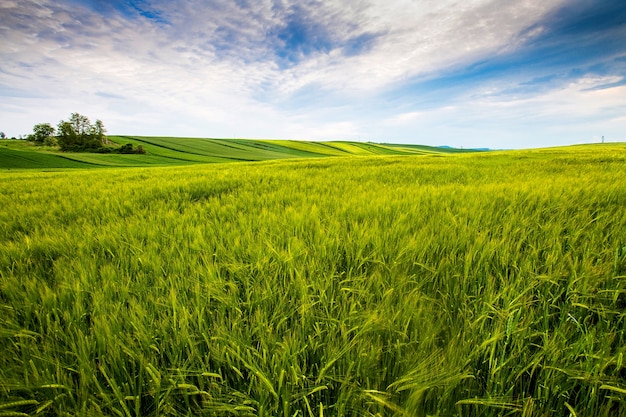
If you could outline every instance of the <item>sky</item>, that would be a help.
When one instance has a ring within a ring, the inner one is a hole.
[[[159,136],[320,140],[346,140],[499,149],[531,148],[597,142],[626,141],[626,2],[619,0],[391,0],[1,0],[0,5],[0,130],[11,136],[27,135],[35,123],[57,124],[75,112],[103,122],[109,134]]]

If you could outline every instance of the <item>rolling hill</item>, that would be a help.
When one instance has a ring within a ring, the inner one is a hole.
[[[29,142],[8,140],[0,142],[0,169],[55,169],[78,168],[148,166],[186,165],[190,164],[272,160],[294,158],[314,158],[340,156],[407,155],[426,155],[472,151],[452,148],[444,148],[415,145],[384,144],[341,141],[313,142],[309,141],[279,140],[221,139],[168,137],[120,136],[109,136],[112,142],[119,145],[130,143],[134,146],[142,146],[146,151],[146,155],[133,155],[61,152],[54,148],[33,146]]]

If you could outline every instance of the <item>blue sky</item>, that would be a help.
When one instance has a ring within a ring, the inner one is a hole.
[[[622,0],[383,0],[222,0],[167,1],[163,0],[4,0],[0,5],[0,129],[11,137],[29,133],[35,123],[49,122],[55,125],[74,111],[103,121],[110,134],[368,141],[497,148],[525,148],[596,142],[604,135],[607,141],[626,141],[626,3]]]

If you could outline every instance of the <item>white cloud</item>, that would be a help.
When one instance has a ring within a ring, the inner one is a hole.
[[[543,92],[523,99],[515,99],[497,94],[477,98],[469,94],[456,100],[454,104],[418,112],[401,113],[387,119],[384,130],[375,132],[380,135],[393,132],[400,142],[410,140],[418,135],[418,142],[433,145],[447,144],[454,146],[504,148],[538,147],[550,145],[597,142],[603,134],[610,141],[626,141],[623,115],[626,110],[626,85],[600,89],[595,88],[620,81],[621,77],[604,77],[588,76],[572,82],[562,88]]]
[[[19,58],[35,65],[41,64],[40,59],[47,58],[59,61],[58,65],[76,76],[119,79],[139,85],[143,74],[164,69],[174,79],[178,70],[198,74],[204,67],[205,83],[222,86],[226,83],[252,90],[262,84],[271,86],[277,94],[289,94],[311,83],[330,89],[347,89],[372,91],[398,81],[493,54],[510,43],[515,36],[555,6],[559,2],[533,1],[506,3],[490,0],[467,2],[447,1],[434,3],[397,0],[389,2],[356,3],[347,1],[304,7],[305,18],[327,32],[337,47],[331,51],[313,52],[296,65],[281,69],[276,65],[274,54],[279,42],[269,34],[287,25],[292,5],[286,2],[281,8],[268,1],[253,2],[250,8],[243,9],[228,1],[219,7],[199,1],[164,3],[169,9],[160,11],[173,24],[164,25],[145,19],[134,19],[131,23],[117,14],[105,19],[87,10],[44,1],[39,4],[27,0],[14,9],[28,11],[28,19],[18,13],[8,13],[28,27],[18,32],[17,37],[7,44],[18,50]],[[345,57],[340,46],[350,39],[367,34],[378,35],[370,50],[359,55]],[[126,80],[133,73],[135,79]]]
[[[612,80],[582,80],[564,88],[517,99],[505,93],[509,79],[475,87],[461,96],[444,100],[429,109],[417,109],[407,104],[381,103],[379,93],[393,87],[401,90],[406,81],[435,78],[440,72],[462,67],[485,58],[511,53],[546,30],[536,23],[565,0],[527,0],[508,2],[493,0],[457,1],[404,0],[370,1],[343,0],[331,2],[258,0],[240,8],[241,2],[210,3],[199,0],[159,3],[156,20],[138,15],[132,19],[110,9],[105,17],[83,6],[49,0],[3,1],[0,7],[0,58],[3,62],[0,78],[4,98],[0,104],[0,127],[10,134],[27,133],[35,122],[49,121],[53,123],[75,111],[103,120],[111,133],[192,136],[263,137],[378,140],[390,137],[433,144],[463,142],[462,135],[486,129],[496,138],[506,129],[506,123],[545,123],[598,117],[601,112],[625,106],[623,87],[591,91],[587,89]],[[306,46],[290,60],[279,55],[287,52],[288,40],[279,35],[291,24],[301,25]],[[614,115],[612,124],[623,123]]]
[[[400,82],[412,77],[425,76],[441,70],[461,65],[502,52],[515,40],[518,35],[563,1],[530,1],[510,3],[488,0],[467,2],[443,1],[435,3],[394,0],[387,2],[374,2],[354,17],[354,24],[364,32],[383,33],[368,53],[353,57],[329,54],[316,57],[288,72],[288,82],[282,89],[288,93],[316,80],[329,89],[376,90],[395,82]]]

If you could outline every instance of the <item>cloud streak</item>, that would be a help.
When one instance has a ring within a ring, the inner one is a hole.
[[[263,0],[211,1],[189,0],[174,2],[151,0],[80,1],[22,0],[0,4],[0,60],[1,128],[11,134],[27,133],[35,122],[59,120],[75,110],[103,120],[111,133],[190,136],[381,140],[471,146],[520,147],[567,143],[585,140],[566,129],[555,134],[569,120],[566,114],[587,114],[588,140],[594,129],[604,128],[606,136],[619,137],[624,121],[614,114],[626,105],[626,98],[620,99],[626,73],[625,10],[610,0],[567,2],[561,0],[505,2],[491,0],[457,1],[317,1]],[[593,106],[569,103],[566,98],[591,100]],[[511,134],[529,126],[544,126],[527,130],[529,138]]]

